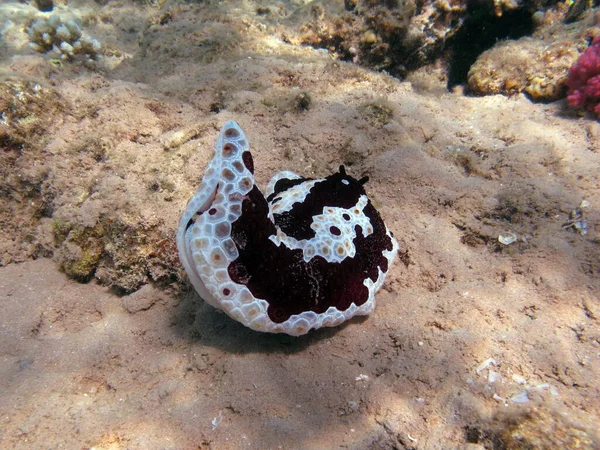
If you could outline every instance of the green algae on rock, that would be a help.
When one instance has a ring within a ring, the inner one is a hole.
[[[95,277],[101,283],[123,292],[133,292],[143,285],[151,281],[166,285],[178,279],[178,260],[174,240],[162,234],[156,225],[151,225],[114,217],[102,217],[94,226],[83,226],[57,217],[52,221],[57,247],[55,256],[60,266],[69,277],[81,282],[86,282]]]

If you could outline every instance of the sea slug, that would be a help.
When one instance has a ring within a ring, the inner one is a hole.
[[[280,172],[271,179],[264,195],[255,183],[253,161],[246,136],[236,122],[228,121],[223,127],[215,146],[214,155],[207,168],[199,188],[189,201],[181,219],[177,235],[177,243],[180,259],[194,287],[205,301],[251,329],[297,336],[308,333],[311,329],[336,326],[356,315],[365,315],[374,311],[376,291],[381,287],[398,250],[397,242],[366,195],[364,188],[367,178],[356,180],[346,173],[343,165],[338,172],[322,179],[308,179],[289,171]]]

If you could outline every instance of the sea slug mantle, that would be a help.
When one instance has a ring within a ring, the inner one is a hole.
[[[279,172],[271,179],[264,195],[255,183],[253,162],[246,136],[236,122],[228,121],[223,127],[215,146],[214,155],[207,168],[198,190],[189,201],[181,219],[177,234],[177,243],[180,259],[194,287],[205,301],[251,329],[297,336],[308,333],[311,329],[336,326],[356,315],[367,315],[374,310],[375,294],[381,287],[398,250],[398,244],[367,197],[363,186],[367,179],[356,180],[347,174],[341,165],[339,172],[322,179],[307,179],[289,171]]]

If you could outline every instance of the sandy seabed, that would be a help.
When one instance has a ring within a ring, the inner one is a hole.
[[[474,98],[436,88],[425,92],[392,77],[331,59],[328,53],[279,41],[237,3],[174,6],[166,12],[125,2],[98,3],[72,2],[70,13],[99,16],[88,31],[106,46],[121,49],[93,68],[73,61],[57,65],[24,46],[24,18],[36,15],[32,7],[15,6],[0,58],[3,79],[32,81],[55,93],[61,104],[41,134],[35,134],[18,149],[4,148],[3,170],[29,180],[41,171],[52,190],[51,214],[30,215],[30,200],[13,194],[7,177],[3,186],[3,229],[0,235],[4,266],[0,268],[0,448],[189,449],[442,449],[599,448],[600,384],[599,135],[598,123],[566,110],[565,103],[533,104],[523,96]],[[221,125],[232,118],[246,130],[253,152],[257,181],[262,188],[276,171],[288,169],[312,177],[329,175],[343,162],[354,177],[370,176],[366,191],[400,244],[400,255],[378,296],[374,314],[299,338],[254,333],[205,304],[182,280],[165,287],[146,265],[136,278],[114,262],[128,250],[108,245],[96,273],[97,280],[79,284],[59,270],[78,253],[74,241],[57,242],[57,220],[92,228],[108,215],[136,230],[136,237],[148,230],[172,242],[180,213],[197,185]],[[572,226],[569,215],[585,201],[590,205],[580,209],[589,231],[584,235]],[[189,139],[177,141],[178,131],[193,129]],[[499,235],[517,239],[508,245],[498,242]],[[297,103],[306,93],[310,103]]]

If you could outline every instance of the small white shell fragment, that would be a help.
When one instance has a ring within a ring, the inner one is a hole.
[[[589,226],[588,221],[584,218],[583,209],[584,209],[590,206],[590,204],[587,200],[583,200],[578,207],[570,212],[569,216],[569,220],[563,225],[563,229],[570,229],[574,230],[583,236],[587,235],[589,231]]]
[[[197,137],[206,131],[208,127],[206,125],[198,123],[190,126],[186,128],[172,133],[165,138],[163,142],[163,146],[165,150],[170,150],[180,146],[193,139]]]
[[[528,393],[525,391],[522,392],[521,392],[512,397],[511,398],[510,400],[515,403],[525,403],[529,402],[529,401]]]
[[[476,371],[477,374],[480,374],[487,368],[491,365],[497,365],[496,361],[492,358],[489,358],[483,362],[479,365],[477,366]]]
[[[505,245],[509,245],[517,241],[518,237],[515,233],[510,232],[506,235],[499,235],[498,237],[498,241],[503,244]]]
[[[587,220],[584,219],[582,220],[574,223],[574,227],[580,234],[584,236],[588,234],[589,226]]]
[[[355,378],[355,381],[370,381],[370,379],[368,375],[362,374],[358,374],[360,375]]]
[[[499,394],[494,393],[492,398],[497,401],[499,402],[503,402],[506,400],[498,395]]]
[[[489,370],[488,377],[488,383],[494,383],[499,380],[501,379],[501,374],[492,370]]]
[[[513,374],[511,377],[513,381],[514,381],[519,384],[526,384],[526,379],[523,377],[517,374]]]
[[[212,430],[214,431],[222,421],[222,413],[220,412],[218,416],[214,417],[212,421],[211,420]]]
[[[544,383],[536,386],[537,389],[542,390],[547,390],[554,396],[559,396],[559,393],[556,387],[548,383]]]
[[[407,433],[407,436],[409,440],[413,442],[417,442],[418,440],[410,435],[410,434]]]

